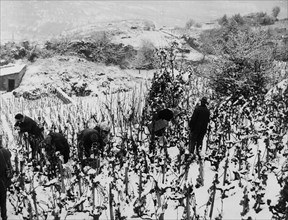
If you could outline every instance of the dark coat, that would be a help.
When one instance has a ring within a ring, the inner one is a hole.
[[[164,110],[159,110],[161,111],[157,112],[156,118],[155,116],[155,120],[163,119],[167,121],[170,121],[174,116],[174,114],[172,110],[168,109],[162,109]]]
[[[50,150],[55,152],[58,151],[59,151],[62,156],[63,154],[64,159],[64,163],[67,163],[70,157],[70,148],[67,140],[64,135],[60,134],[62,133],[50,132],[49,135],[51,138],[51,142],[49,143],[46,142],[47,145],[50,145],[48,146],[46,146],[46,150],[49,151],[49,147],[53,147],[53,151],[51,148]]]
[[[88,128],[80,132],[79,136],[78,137],[78,141],[84,148],[85,156],[89,158],[92,150],[102,151],[104,147],[104,144],[103,139],[99,130]],[[97,145],[97,149],[93,148],[95,149],[92,148],[93,143]]]
[[[157,112],[158,113],[154,115],[153,118],[152,122],[147,126],[149,130],[150,133],[154,133],[157,136],[161,136],[164,134],[165,130],[168,125],[168,122],[172,120],[174,116],[174,114],[172,110],[166,108],[166,109],[161,110]],[[153,123],[154,121],[154,125]]]
[[[208,125],[210,118],[210,113],[208,109],[205,104],[199,105],[201,106],[196,107],[191,118],[189,122],[189,127],[191,132],[203,135],[206,133]]]
[[[27,116],[24,116],[24,117],[23,121],[19,122],[16,122],[14,126],[18,126],[20,129],[20,131],[21,133],[26,132],[30,135],[33,135],[37,137],[43,137],[42,132],[42,130],[34,120]]]
[[[11,155],[11,154],[9,150],[0,146],[0,179],[3,179],[6,184],[8,181],[8,179],[6,177],[6,168],[8,163],[11,164],[11,159],[10,161]]]
[[[7,198],[7,190],[11,183],[11,180],[7,178],[6,173],[6,169],[7,163],[9,163],[11,167],[11,164],[10,157],[11,159],[11,154],[9,150],[2,147],[2,143],[0,143],[0,202],[1,218],[4,219],[2,220],[7,219],[7,208],[6,204]]]

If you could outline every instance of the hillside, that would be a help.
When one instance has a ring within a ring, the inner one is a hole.
[[[172,36],[164,32],[157,30],[155,25],[152,21],[140,19],[128,19],[126,20],[122,20],[106,22],[100,22],[83,26],[78,28],[71,29],[62,33],[60,37],[66,38],[70,40],[84,40],[95,39],[99,38],[104,34],[109,38],[115,43],[122,43],[125,45],[132,45],[135,49],[139,49],[142,45],[143,40],[149,41],[156,47],[164,47],[168,46],[172,41],[179,40],[173,36]]]
[[[18,59],[19,62],[25,62],[28,66],[27,71],[23,78],[21,85],[13,92],[19,96],[26,92],[36,98],[43,93],[47,93],[52,84],[61,88],[70,95],[88,95],[97,96],[110,89],[114,92],[119,91],[128,91],[149,79],[153,76],[153,70],[148,71],[144,70],[135,70],[135,66],[129,69],[120,68],[116,65],[106,65],[91,59],[81,52],[84,46],[94,53],[93,49],[89,48],[89,44],[85,45],[86,42],[96,42],[104,36],[109,40],[106,41],[110,44],[129,46],[138,52],[143,47],[151,44],[150,50],[168,47],[174,42],[178,43],[180,48],[186,48],[185,59],[195,61],[203,60],[203,55],[188,45],[183,38],[184,33],[167,28],[158,30],[153,22],[146,20],[134,19],[124,20],[105,22],[101,22],[71,29],[64,32],[60,36],[50,39],[57,51],[47,51],[42,52],[45,45],[40,42],[36,44],[37,58],[31,62],[26,60],[27,58]],[[21,48],[26,48],[24,54],[28,55],[33,53],[34,49],[33,43],[28,43],[26,47],[24,44],[19,46],[11,44],[6,51],[10,50],[13,57],[14,48],[21,54]],[[63,51],[61,51],[62,45],[71,45],[71,51],[64,55],[61,55]],[[114,50],[108,47],[115,57],[119,56]],[[187,33],[192,34],[202,30],[191,30]],[[103,53],[102,56],[109,57],[110,60],[112,55]],[[95,56],[100,55],[96,52]]]
[[[58,55],[54,54],[49,58],[37,58],[35,62],[27,62],[28,68],[21,84],[14,92],[21,96],[24,92],[28,92],[37,96],[48,91],[51,85],[58,86],[70,95],[88,95],[97,96],[111,88],[112,92],[121,91],[128,91],[142,83],[152,78],[154,71],[139,70],[127,69],[121,69],[117,66],[101,64],[89,61],[82,56],[82,58],[75,55]],[[210,23],[199,27],[191,27],[190,29],[178,28],[166,28],[156,29],[154,23],[150,21],[137,19],[126,20],[106,22],[88,25],[79,28],[75,28],[65,32],[61,37],[71,42],[80,42],[100,38],[104,33],[111,43],[127,45],[131,46],[137,50],[141,50],[141,47],[149,42],[156,48],[168,47],[173,42],[177,42],[181,48],[189,50],[185,52],[185,59],[189,61],[199,61],[203,59],[203,54],[186,43],[187,39],[196,39],[192,42],[198,42],[201,34],[219,26],[214,23]],[[273,25],[263,26],[262,29],[276,30],[273,38],[278,41],[282,41],[282,34],[287,32],[286,28],[282,26],[288,20],[281,20]]]
[[[221,39],[222,35],[207,35],[208,41],[199,42],[202,33],[216,27],[215,23],[189,28],[158,28],[150,21],[142,19],[120,19],[71,27],[46,44],[37,47],[26,42],[22,47],[11,47],[11,57],[28,65],[26,73],[19,88],[0,96],[0,134],[3,133],[3,142],[12,152],[12,159],[15,172],[12,186],[8,195],[8,214],[11,219],[86,219],[102,220],[145,219],[169,220],[174,219],[213,219],[217,220],[240,219],[244,220],[283,219],[288,211],[286,190],[288,186],[287,167],[288,138],[287,127],[287,79],[278,84],[282,91],[275,87],[264,97],[265,85],[249,76],[256,72],[258,77],[265,74],[257,64],[270,60],[260,56],[265,53],[269,58],[273,57],[263,47],[267,42],[247,31],[251,39],[241,38],[244,32],[233,35],[224,44],[235,46],[231,57],[244,62],[229,62],[224,66],[208,66],[214,62],[220,61],[223,56],[217,51],[208,58],[201,53],[201,46],[210,40]],[[51,131],[63,133],[71,146],[70,161],[63,165],[58,154],[47,149],[46,155],[38,155],[48,160],[32,161],[25,145],[19,141],[14,116],[20,112],[30,116],[43,126],[46,135]],[[188,124],[200,97],[204,96],[209,97],[210,122],[199,157],[191,157],[191,131]],[[95,126],[99,121],[111,125],[111,135],[102,153],[82,161],[81,155],[81,142],[78,135],[84,128]],[[118,62],[105,62],[129,53],[136,57],[147,48],[142,48],[146,41],[153,45],[147,56],[153,60],[154,48],[161,49],[158,54],[161,68],[151,81],[156,68],[148,71],[141,68],[120,66]],[[155,113],[164,108],[173,109],[173,118],[160,136],[153,132]],[[269,69],[270,87],[287,76],[287,61],[274,61]],[[220,91],[211,86],[213,71],[243,76],[239,79],[219,75],[219,88],[230,87],[225,91]],[[60,88],[72,98],[74,102],[64,103],[52,94],[54,88]],[[177,66],[177,54],[181,50],[185,52],[187,64]],[[272,41],[284,43],[280,37],[286,30],[275,32]],[[162,49],[176,41],[180,47]],[[23,57],[16,59],[17,55],[16,51],[24,53]],[[263,28],[276,28],[277,23]],[[203,72],[209,72],[210,77],[203,77]],[[104,36],[105,42],[96,40]],[[211,48],[218,43],[211,41]],[[151,93],[146,95],[147,87]],[[46,10],[38,12],[43,15]],[[63,13],[57,9],[55,13]]]
[[[183,37],[185,35],[193,37],[198,38],[200,34],[203,30],[209,30],[218,26],[214,24],[210,25],[204,25],[203,27],[199,28],[190,29],[190,30],[183,28],[179,29],[169,28],[165,28],[157,29],[155,24],[152,21],[140,19],[131,19],[127,20],[123,20],[106,22],[101,22],[84,26],[66,31],[61,34],[61,38],[63,38],[71,41],[78,40],[91,40],[100,39],[104,36],[108,38],[113,43],[118,44],[131,45],[134,49],[139,50],[146,44],[150,44],[156,48],[162,48],[171,46],[172,42],[177,42],[180,47],[187,47],[186,43]],[[195,61],[202,59],[203,55],[191,47],[187,46],[189,47],[189,51],[187,54],[187,59]]]

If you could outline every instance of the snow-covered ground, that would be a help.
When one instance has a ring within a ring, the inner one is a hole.
[[[206,216],[208,219],[214,219],[222,213],[222,219],[246,219],[249,217],[256,220],[271,219],[272,215],[268,208],[267,199],[271,200],[271,204],[277,204],[278,196],[281,188],[277,181],[276,176],[282,173],[281,168],[284,163],[286,158],[280,155],[270,163],[277,168],[272,172],[268,172],[267,186],[257,182],[258,180],[256,169],[258,159],[257,154],[261,149],[260,159],[264,161],[266,156],[265,144],[261,137],[257,145],[250,143],[248,147],[252,149],[252,157],[246,161],[250,166],[241,170],[232,161],[235,155],[234,149],[229,150],[226,158],[221,163],[217,173],[209,161],[204,161],[204,185],[198,188],[195,187],[199,173],[199,163],[194,162],[190,165],[187,181],[179,181],[183,186],[188,183],[192,184],[195,195],[193,202],[196,208],[196,213],[201,216]],[[54,123],[59,126],[63,126],[68,117],[73,125],[80,124],[75,130],[80,130],[84,121],[89,119],[89,116],[99,112],[102,106],[98,97],[76,98],[76,104],[63,105],[60,100],[54,100],[47,98],[37,101],[26,101],[22,99],[17,99],[6,94],[5,99],[1,98],[0,102],[2,109],[10,110],[1,115],[1,129],[7,139],[3,140],[10,150],[16,149],[16,139],[17,135],[11,125],[13,122],[13,117],[16,113],[21,112],[34,117],[43,116],[49,128]],[[133,209],[133,203],[137,197],[138,190],[139,174],[130,170],[129,175],[128,192],[133,198],[126,204],[127,195],[120,196],[119,191],[115,190],[112,191],[117,201],[121,201],[120,207],[121,215],[125,216],[129,219],[135,216]],[[172,147],[167,150],[172,160],[167,166],[171,168],[165,173],[167,182],[161,183],[161,175],[155,162],[150,164],[151,171],[150,175],[158,182],[160,188],[170,186],[173,181],[179,180],[179,174],[172,171],[177,155],[180,153],[176,147]],[[181,219],[184,211],[184,207],[175,208],[178,203],[170,199],[170,196],[175,196],[175,192],[167,190],[162,198],[162,202],[167,201],[167,207],[165,210],[164,219]],[[145,185],[142,195],[147,194],[147,217],[155,211],[154,200],[156,196],[148,192],[154,187],[155,182],[150,179]],[[36,191],[37,193],[37,200],[45,207],[43,204],[53,201],[48,199],[51,194],[50,188],[44,189],[40,184]],[[111,183],[111,173],[104,169],[98,176],[101,184],[104,187],[105,197],[108,197],[109,184]],[[211,194],[210,187],[212,187],[216,172],[218,175],[219,182],[216,186],[220,190],[216,190],[214,207],[212,216],[209,218],[211,210],[211,205],[206,206]],[[252,196],[256,193],[258,185],[265,187],[259,190],[264,193],[263,203],[260,212],[256,213],[253,207],[255,200]],[[67,213],[63,210],[61,215],[61,219],[67,218],[68,219],[91,219],[88,213],[75,213],[70,216],[66,216]],[[243,211],[243,207],[240,203],[244,196],[243,192],[246,187],[250,210],[242,217],[240,213]],[[21,219],[23,215],[15,215],[12,204],[9,201],[8,206],[9,219]],[[110,211],[107,205],[108,209],[103,211],[99,219],[110,219]],[[228,183],[223,184],[224,174],[224,170],[226,159],[228,160],[227,179]],[[65,179],[66,189],[69,189],[73,180],[73,176]],[[202,156],[209,155],[209,148],[206,152],[206,144],[203,145]],[[84,204],[87,209],[91,209],[91,205],[87,199]],[[221,190],[226,190],[226,198],[221,199]],[[239,172],[242,180],[237,180],[234,172]],[[131,100],[128,95],[125,99],[129,111],[129,103]],[[121,189],[123,184],[120,177],[117,187]],[[132,168],[131,161],[126,161],[126,167]],[[66,167],[71,169],[73,163],[72,159]],[[15,195],[9,194],[10,201],[14,201]],[[117,174],[123,177],[123,169]],[[287,134],[283,142],[287,143]],[[31,175],[27,166],[27,175]],[[49,220],[55,218],[50,214]],[[26,187],[29,193],[29,183]],[[102,163],[107,164],[105,158]],[[91,195],[91,192],[87,192],[87,196]],[[148,149],[144,146],[146,153]],[[155,219],[155,215],[150,218]],[[103,167],[109,168],[109,165]],[[35,181],[39,184],[41,181]]]

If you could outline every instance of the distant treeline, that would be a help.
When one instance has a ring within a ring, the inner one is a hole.
[[[152,43],[143,41],[141,49],[136,50],[133,46],[113,43],[105,34],[101,38],[86,40],[73,40],[65,38],[54,39],[45,42],[43,46],[33,42],[25,41],[19,43],[9,42],[1,46],[1,62],[9,63],[21,59],[26,59],[33,62],[38,58],[48,58],[57,55],[69,55],[78,56],[92,62],[101,63],[108,65],[117,65],[124,69],[127,68],[137,68],[154,69],[156,64],[154,56],[156,49]]]

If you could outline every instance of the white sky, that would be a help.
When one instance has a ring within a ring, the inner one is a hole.
[[[34,31],[46,22],[63,22],[72,21],[73,24],[82,26],[87,22],[94,23],[110,20],[137,19],[147,19],[153,21],[157,27],[164,26],[183,26],[190,18],[197,22],[209,22],[221,17],[225,14],[229,16],[239,13],[243,15],[255,12],[265,12],[270,15],[274,6],[279,6],[281,10],[278,18],[288,18],[288,0],[272,0],[256,1],[250,0],[240,1],[228,0],[224,1],[218,0],[207,0],[181,1],[177,0],[171,1],[142,1],[138,0],[124,1],[94,1],[90,0],[72,1],[39,1],[22,0],[12,1],[0,0],[1,12],[0,16],[1,20],[1,36],[5,36],[11,38],[11,33],[14,32],[21,35],[21,28],[25,31],[29,30]]]

